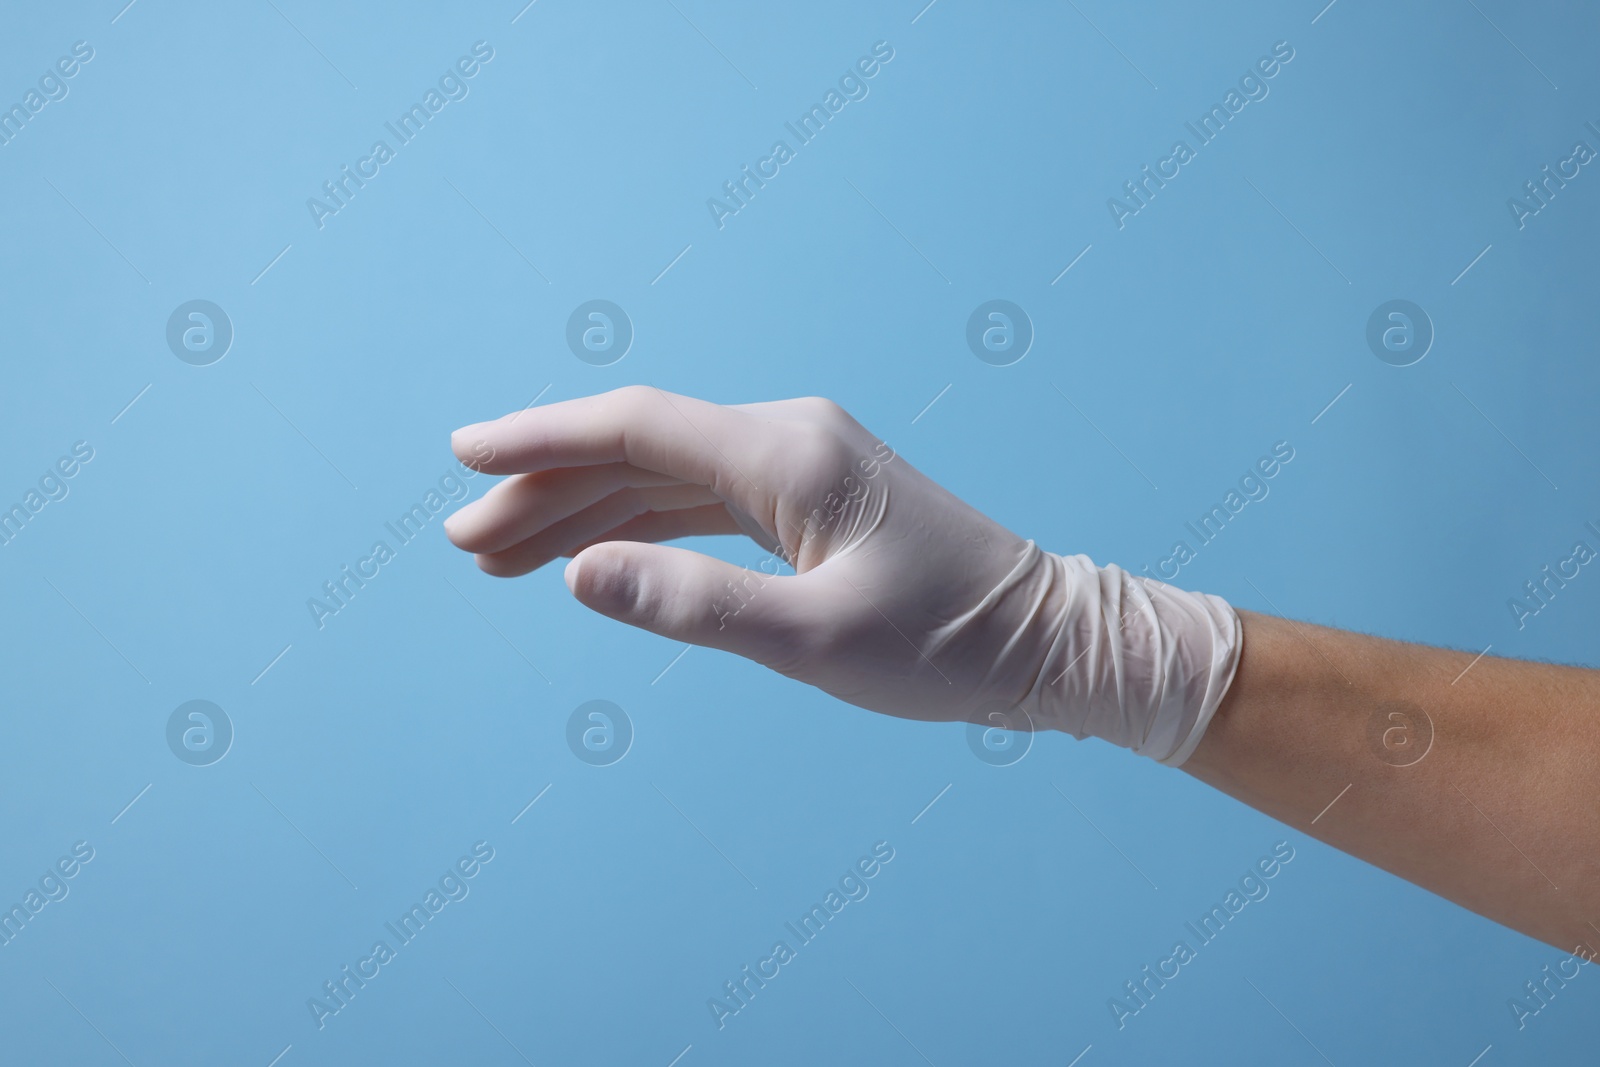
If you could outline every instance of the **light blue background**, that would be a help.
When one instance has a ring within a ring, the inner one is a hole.
[[[1600,122],[1596,8],[1575,3],[975,4],[568,3],[330,5],[115,2],[9,7],[0,48],[0,103],[14,102],[78,39],[96,56],[0,155],[1,497],[8,506],[80,438],[96,456],[1,554],[6,742],[0,749],[0,897],[13,902],[78,839],[97,855],[0,955],[6,1062],[106,1064],[583,1063],[1031,1063],[1469,1063],[1575,1063],[1599,1038],[1600,978],[1588,970],[1519,1033],[1506,1002],[1561,953],[1470,915],[1173,773],[1101,744],[1047,735],[1008,769],[974,759],[962,729],[874,717],[726,655],[627,630],[575,605],[555,567],[511,583],[485,578],[431,526],[319,632],[305,603],[449,469],[448,431],[522,406],[642,382],[727,403],[819,393],[837,399],[935,480],[1045,547],[1142,568],[1280,439],[1296,458],[1178,579],[1243,607],[1476,652],[1593,663],[1600,578],[1585,572],[1520,632],[1505,602],[1597,520],[1595,259],[1600,177],[1587,168],[1519,231],[1505,201]],[[1120,1033],[1106,1003],[1280,839],[1298,851],[1271,888]],[[880,839],[897,850],[870,889],[720,1032],[705,1004]],[[479,839],[497,852],[456,902],[319,1032],[305,1004]],[[304,204],[480,39],[495,59],[322,230]],[[704,204],[881,39],[895,59],[721,231]],[[1105,204],[1281,39],[1296,58],[1120,232]],[[631,353],[610,368],[580,363],[563,343],[568,313],[592,297],[624,306],[638,331]],[[992,297],[1024,306],[1038,334],[1025,360],[996,369],[965,348],[967,314]],[[1366,317],[1392,297],[1417,301],[1438,330],[1425,360],[1395,369],[1366,349]],[[191,768],[165,747],[166,717],[194,697],[225,707],[238,734],[221,763]],[[621,704],[638,732],[625,760],[595,769],[567,750],[566,716],[595,697]],[[237,332],[226,359],[194,368],[166,349],[167,315],[195,297],[221,304]],[[698,547],[753,566],[761,551],[727,540]]]

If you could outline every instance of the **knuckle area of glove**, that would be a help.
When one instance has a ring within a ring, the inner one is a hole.
[[[782,470],[790,472],[789,487],[795,494],[787,501],[798,510],[809,511],[831,493],[850,496],[859,495],[858,482],[862,480],[863,463],[868,462],[868,452],[847,435],[816,424],[801,424],[792,427],[772,443],[773,453],[770,460]]]
[[[791,402],[792,414],[799,419],[812,421],[835,431],[854,424],[853,420],[842,406],[832,399],[819,396],[808,396],[799,398]]]

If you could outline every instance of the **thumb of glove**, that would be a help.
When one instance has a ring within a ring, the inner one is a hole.
[[[564,579],[578,602],[603,615],[671,639],[733,652],[783,672],[795,655],[799,591],[792,584],[799,579],[742,568],[694,551],[648,543],[609,540],[583,549],[566,565]]]

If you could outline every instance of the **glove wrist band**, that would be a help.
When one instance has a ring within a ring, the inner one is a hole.
[[[1047,627],[1042,665],[1020,706],[1041,725],[1083,738],[1092,735],[1174,767],[1182,764],[1194,751],[1233,680],[1242,647],[1242,627],[1236,611],[1219,596],[1190,592],[1130,573],[1113,564],[1098,568],[1086,555],[1061,556],[1042,551],[1029,542],[1041,610],[1034,623]]]

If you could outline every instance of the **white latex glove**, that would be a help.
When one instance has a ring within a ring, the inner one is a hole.
[[[995,523],[928,479],[831,401],[815,397],[726,407],[642,385],[531,409],[455,431],[451,446],[464,464],[489,473],[513,475],[446,520],[447,535],[492,575],[515,576],[570,555],[564,578],[578,600],[604,615],[673,639],[734,652],[863,708],[911,719],[967,721],[1027,730],[1031,724],[1104,739],[1176,766],[1190,755],[1231,682],[1241,647],[1240,620],[1221,598],[1187,592],[1076,556],[1053,555]],[[784,575],[775,560],[749,570],[694,552],[652,543],[685,536],[742,532],[784,558],[797,573]]]

